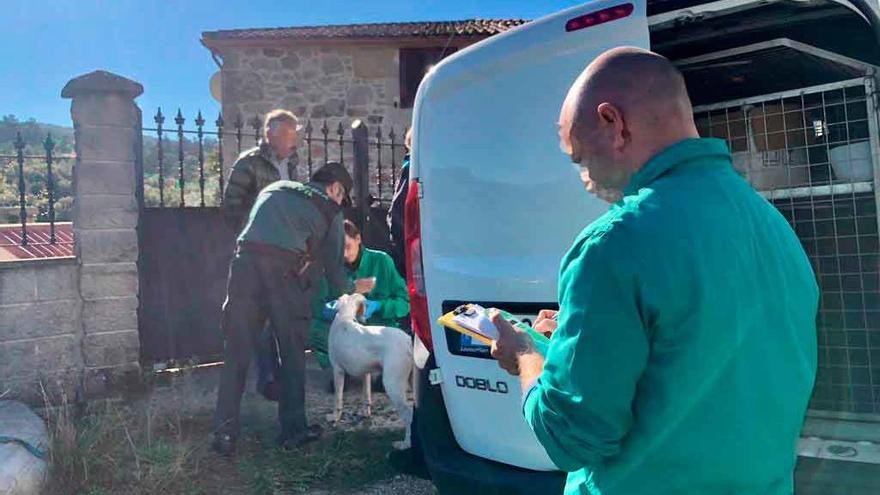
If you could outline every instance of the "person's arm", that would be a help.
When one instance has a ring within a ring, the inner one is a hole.
[[[409,165],[405,164],[401,169],[400,176],[388,215],[387,219],[392,243],[401,247],[404,242],[404,220],[405,202],[408,191],[409,179]]]
[[[325,303],[331,300],[325,278],[321,276],[317,290],[311,301],[312,313],[309,335],[309,348],[321,351],[326,353],[326,333],[329,328],[323,314]]]
[[[256,193],[256,181],[253,170],[249,165],[247,157],[236,161],[232,168],[223,193],[223,212],[226,222],[237,231],[241,230],[252,206]]]
[[[629,431],[633,421],[633,402],[638,382],[646,366],[649,353],[649,337],[641,317],[637,271],[619,250],[600,241],[574,258],[561,275],[560,323],[554,334],[540,375],[531,387],[524,391],[523,410],[526,419],[550,457],[559,468],[569,472],[588,466],[595,466],[619,452],[621,442]],[[534,356],[526,355],[520,358],[520,368],[534,366]]]
[[[383,254],[380,259],[380,269],[377,274],[377,284],[381,286],[381,293],[383,297],[374,300],[378,300],[381,304],[377,312],[380,317],[384,319],[399,319],[407,316],[410,312],[408,290],[404,281],[398,273],[393,261],[390,256]]]
[[[324,315],[323,313],[325,304],[333,299],[334,296],[330,294],[330,291],[325,277],[320,277],[315,294],[311,301],[313,325],[318,322],[324,322]],[[338,294],[334,297],[338,298]]]
[[[343,257],[344,247],[343,213],[339,212],[333,219],[325,238],[322,253],[323,257],[322,261],[330,293],[349,293],[354,289],[346,276]]]

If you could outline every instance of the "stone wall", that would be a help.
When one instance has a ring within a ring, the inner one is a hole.
[[[55,399],[56,392],[65,391],[70,399],[100,395],[107,387],[139,378],[138,289],[138,253],[135,149],[141,114],[133,99],[143,91],[139,84],[106,72],[98,71],[70,80],[61,95],[72,99],[71,112],[74,122],[77,159],[74,168],[74,209],[75,259],[27,260],[0,263],[0,393],[30,402],[41,402],[44,389]]]
[[[78,372],[83,366],[82,342],[83,336],[81,321],[82,309],[78,285],[78,268],[75,258],[66,260],[13,262],[0,263],[0,394],[5,393],[37,403],[41,398],[40,382],[51,392],[61,387],[72,393]]]
[[[375,139],[377,127],[381,126],[385,141],[393,128],[397,143],[401,143],[412,118],[412,109],[399,108],[399,46],[392,44],[361,45],[336,43],[331,45],[311,45],[284,47],[227,47],[220,50],[223,59],[222,76],[222,111],[228,126],[239,114],[245,122],[274,108],[283,108],[293,111],[305,122],[310,118],[314,129],[312,134],[317,140],[323,136],[319,130],[326,120],[329,130],[330,141],[326,151],[321,143],[312,146],[312,158],[317,163],[322,163],[326,152],[333,161],[339,159],[338,126],[343,122],[344,138],[350,140],[350,122],[357,118],[367,123],[371,140]],[[387,148],[382,155],[383,168],[381,181],[390,187],[381,191],[383,197],[390,197],[391,171],[391,157]],[[234,138],[227,138],[224,142],[224,164],[227,169],[234,162],[236,146]],[[378,197],[377,151],[371,146],[371,190]],[[307,151],[302,146],[298,153],[301,165],[299,177],[307,177]],[[349,144],[343,144],[344,163],[350,167],[352,153]],[[393,158],[398,168],[404,152],[399,148]]]
[[[402,109],[395,106],[399,96],[398,50],[395,46],[361,47],[349,45],[339,45],[331,47],[314,46],[283,48],[229,48],[223,55],[222,88],[223,114],[232,118],[240,114],[248,118],[278,107],[289,109],[303,118],[320,122],[324,119],[363,119],[370,125],[380,124],[405,129],[411,118],[411,109]]]

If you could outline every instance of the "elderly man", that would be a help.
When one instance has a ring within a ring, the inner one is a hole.
[[[352,187],[353,179],[341,163],[331,162],[315,172],[309,184],[290,181],[278,181],[265,188],[259,195],[252,209],[247,223],[238,238],[236,253],[230,266],[227,295],[222,311],[222,327],[225,339],[224,362],[218,393],[213,448],[224,456],[234,452],[239,431],[239,410],[251,353],[268,319],[276,337],[280,356],[280,388],[278,413],[281,430],[278,442],[282,448],[292,448],[317,438],[320,432],[308,426],[305,410],[305,348],[311,315],[311,302],[321,278],[325,276],[333,291],[346,292],[352,288],[345,276],[343,260],[344,237],[341,205]]]
[[[298,124],[298,119],[292,112],[276,108],[265,115],[263,129],[263,139],[259,145],[242,153],[233,165],[223,195],[223,211],[228,223],[239,233],[259,192],[268,185],[278,180],[291,180],[296,178],[298,131],[303,127]]]
[[[724,141],[698,138],[683,78],[665,58],[638,48],[618,48],[599,56],[576,80],[562,106],[559,124],[561,145],[579,172],[587,190],[613,202],[608,212],[583,230],[561,262],[558,315],[545,310],[535,325],[540,330],[554,330],[546,357],[536,353],[528,337],[494,314],[500,335],[492,351],[502,367],[521,378],[524,417],[555,464],[569,473],[565,493],[615,494],[792,494],[796,443],[812,388],[816,366],[816,317],[818,292],[813,272],[796,236],[781,215],[736,174]]]

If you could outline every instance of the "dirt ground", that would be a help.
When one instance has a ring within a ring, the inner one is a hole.
[[[431,482],[395,473],[386,460],[393,441],[403,439],[403,426],[384,394],[374,389],[372,418],[359,416],[364,402],[360,383],[348,383],[342,422],[335,426],[326,421],[333,408],[333,396],[329,389],[329,379],[310,358],[307,376],[307,409],[311,423],[321,424],[325,430],[322,440],[296,451],[285,452],[274,447],[274,439],[278,432],[276,403],[267,401],[255,392],[252,373],[242,404],[242,433],[237,454],[231,459],[222,458],[210,451],[211,421],[220,367],[210,367],[157,375],[145,395],[93,406],[86,416],[75,420],[55,417],[54,464],[50,493],[80,493],[95,495],[152,493],[211,494],[261,494],[312,493],[325,495],[346,494],[401,494],[426,495],[437,493]]]

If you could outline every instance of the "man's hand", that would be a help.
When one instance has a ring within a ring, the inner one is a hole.
[[[513,325],[503,318],[498,310],[492,309],[489,315],[492,322],[498,330],[499,338],[492,343],[491,354],[498,361],[501,368],[505,370],[512,375],[520,375],[519,363],[519,359],[522,355],[536,352],[531,338],[524,332],[514,327]]]
[[[369,277],[355,280],[354,285],[354,292],[360,294],[365,295],[371,292],[375,288],[376,282],[375,277]]]
[[[540,333],[541,333],[549,338],[556,329],[558,325],[557,319],[558,311],[550,310],[541,310],[538,315],[533,328]]]

